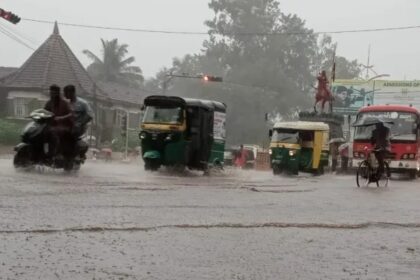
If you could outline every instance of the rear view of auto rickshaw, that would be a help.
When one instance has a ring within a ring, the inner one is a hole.
[[[270,151],[270,160],[274,175],[280,174],[284,172],[297,175],[299,171],[317,174],[324,174],[324,166],[328,166],[329,148],[328,142],[329,140],[329,126],[321,122],[308,122],[299,121],[295,122],[277,122],[269,134],[271,138]]]
[[[184,98],[173,96],[149,96],[144,100],[145,109],[143,121],[141,127],[141,131],[139,135],[141,142],[142,157],[145,163],[145,170],[158,170],[161,166],[178,167],[187,167],[191,169],[207,171],[209,167],[222,167],[224,158],[226,108],[225,104],[214,101]]]

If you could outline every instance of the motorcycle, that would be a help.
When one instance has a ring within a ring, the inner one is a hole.
[[[64,147],[60,147],[56,153],[50,153],[51,146],[48,137],[48,129],[54,117],[52,113],[43,109],[39,109],[34,111],[30,114],[31,122],[25,127],[21,136],[21,143],[14,147],[15,153],[13,163],[16,168],[24,168],[26,169],[38,165],[50,167],[56,169],[63,169],[68,172],[74,170],[79,170],[81,165],[84,163],[88,149],[88,145],[81,137],[77,139],[76,150],[73,156],[69,157],[64,157],[62,151]]]

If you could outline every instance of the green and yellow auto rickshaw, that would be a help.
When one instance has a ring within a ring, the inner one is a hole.
[[[144,115],[139,136],[141,141],[142,156],[145,163],[145,170],[157,170],[160,166],[185,167],[192,169],[207,171],[209,167],[217,166],[222,168],[224,157],[226,108],[225,104],[214,101],[185,98],[173,96],[149,96],[144,101]]]
[[[310,172],[316,174],[323,174],[325,166],[328,166],[329,148],[328,142],[329,140],[329,127],[326,123],[318,122],[308,122],[298,121],[296,122],[277,122],[270,132],[271,141],[270,148],[270,157],[271,165],[274,174],[279,174],[284,171],[293,174],[297,175],[299,171]]]

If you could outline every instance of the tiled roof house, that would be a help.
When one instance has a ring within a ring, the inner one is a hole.
[[[92,105],[97,104],[96,109],[99,128],[107,139],[112,137],[112,131],[116,130],[121,122],[121,117],[129,111],[132,127],[137,126],[140,112],[140,105],[146,94],[138,90],[108,83],[102,83],[96,84],[59,33],[58,23],[55,23],[53,32],[49,37],[29,58],[19,69],[0,67],[0,116],[12,118],[24,118],[34,109],[42,107],[48,98],[48,87],[54,83],[62,87],[69,84],[75,85],[78,95],[90,101]]]

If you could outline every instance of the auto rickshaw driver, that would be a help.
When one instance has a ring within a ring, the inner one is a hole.
[[[305,122],[299,121],[297,122],[280,122],[275,124],[274,128],[270,132],[271,141],[270,150],[271,165],[273,169],[273,174],[280,174],[283,170],[296,175],[301,171],[311,172],[322,175],[324,166],[328,165],[328,151],[329,129],[328,125],[324,123],[314,122]]]

